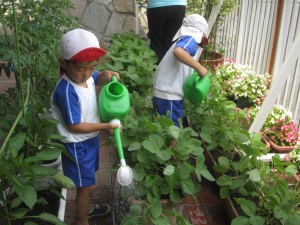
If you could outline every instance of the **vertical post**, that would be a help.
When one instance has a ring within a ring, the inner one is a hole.
[[[248,4],[246,0],[242,0],[241,7],[240,19],[239,26],[238,31],[237,29],[238,35],[237,45],[236,56],[236,60],[237,62],[241,62],[242,58],[243,46],[244,41],[245,27],[245,19],[246,15],[247,7]]]

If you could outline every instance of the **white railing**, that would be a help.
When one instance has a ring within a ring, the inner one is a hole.
[[[256,72],[261,74],[270,71],[272,67],[272,87],[277,77],[282,75],[279,72],[283,65],[288,53],[289,53],[297,35],[300,33],[300,0],[290,0],[286,1],[280,0],[236,0],[237,7],[228,17],[222,28],[218,34],[217,43],[225,49],[225,58],[233,58],[239,63],[251,65]],[[277,90],[277,97],[275,102],[282,105],[293,113],[293,119],[299,129],[300,125],[300,67],[300,50],[292,62],[288,62],[288,67],[292,68],[284,84],[280,90]],[[282,6],[282,11],[281,16],[276,14],[281,10]],[[276,22],[277,17],[281,18],[280,22]]]

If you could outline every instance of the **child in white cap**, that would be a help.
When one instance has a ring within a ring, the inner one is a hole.
[[[117,125],[106,123],[101,123],[99,117],[95,85],[102,85],[111,80],[111,76],[116,76],[119,80],[119,74],[111,71],[104,71],[102,72],[95,70],[100,58],[106,54],[105,50],[101,49],[98,40],[94,34],[88,31],[81,29],[75,29],[64,34],[60,42],[61,54],[59,61],[61,69],[61,76],[51,97],[51,104],[52,116],[59,121],[58,128],[59,133],[65,137],[62,141],[66,149],[73,159],[62,154],[62,163],[64,174],[72,179],[75,184],[77,189],[76,206],[76,211],[78,219],[78,225],[88,225],[88,219],[95,216],[100,216],[108,214],[111,210],[110,206],[106,204],[99,204],[91,205],[91,199],[96,189],[96,172],[99,168],[99,139],[98,134],[100,129],[105,129],[111,132]]]
[[[178,119],[183,117],[183,84],[186,79],[194,70],[198,72],[199,76],[204,77],[207,73],[207,69],[198,62],[199,55],[199,47],[202,47],[208,43],[208,40],[205,34],[208,28],[208,24],[203,16],[197,14],[193,14],[184,18],[182,26],[174,36],[173,41],[176,41],[170,48],[158,66],[154,75],[153,92],[153,105],[158,114],[163,115],[169,115],[176,126],[180,126]]]

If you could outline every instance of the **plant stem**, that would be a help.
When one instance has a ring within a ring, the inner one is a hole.
[[[7,204],[6,198],[7,200],[6,192],[4,185],[3,186],[1,181],[0,183],[0,187],[1,187],[0,189],[2,193],[2,198],[4,201],[3,200],[3,205],[6,215],[9,215],[8,208],[6,202]],[[8,218],[4,217],[6,221],[7,225],[11,225],[11,222],[9,216]]]
[[[2,145],[0,151],[0,156],[1,156],[5,148],[7,143],[13,132],[16,126],[23,114],[25,106],[26,106],[28,102],[30,89],[30,84],[29,79],[28,77],[27,84],[27,93],[25,101],[21,111],[19,113],[11,128]]]
[[[4,18],[4,13],[2,8],[0,5],[0,14],[3,19],[3,21],[1,21],[4,33],[6,37],[7,38],[8,38],[6,26],[6,22]]]
[[[15,34],[16,44],[17,53],[18,67],[18,73],[19,80],[18,78],[19,84],[21,97],[22,101],[22,105],[23,111],[23,113],[25,109],[24,104],[25,104],[24,99],[24,93],[22,85],[22,73],[20,55],[19,37],[18,33],[17,18],[16,13],[14,0],[12,0],[13,11],[14,19]]]

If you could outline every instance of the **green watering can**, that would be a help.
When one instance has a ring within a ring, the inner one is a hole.
[[[195,72],[188,76],[183,85],[183,89],[184,95],[190,102],[195,103],[201,104],[206,98],[209,92],[209,90],[211,83],[209,77],[211,74],[211,72],[208,72],[205,77],[200,77],[200,75],[196,72]]]
[[[121,123],[125,118],[129,111],[130,105],[129,94],[127,88],[119,82],[117,81],[117,77],[113,76],[111,82],[103,86],[99,95],[98,100],[98,104],[100,116],[101,120],[115,124],[121,125]],[[133,174],[131,168],[127,166],[125,161],[124,156],[122,145],[120,132],[120,128],[115,128],[113,132],[115,139],[119,157],[120,159],[121,166],[118,171],[117,175],[117,179],[119,183],[123,186],[127,186],[132,182]]]

